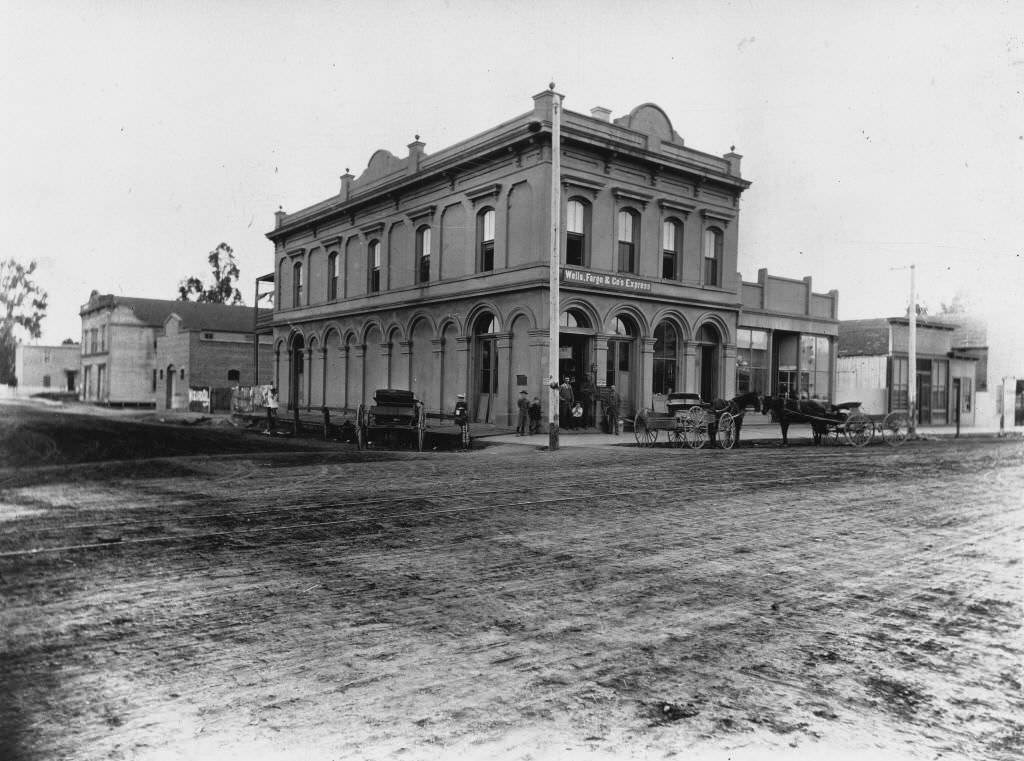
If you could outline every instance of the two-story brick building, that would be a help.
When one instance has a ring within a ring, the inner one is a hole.
[[[345,172],[338,195],[295,213],[279,212],[269,238],[274,244],[275,311],[268,328],[274,335],[274,375],[288,406],[348,408],[370,400],[376,387],[410,388],[431,412],[449,409],[457,393],[465,393],[475,420],[505,423],[512,417],[519,390],[546,400],[549,330],[548,322],[553,92],[534,96],[534,109],[430,156],[417,136],[404,159],[379,149],[359,178]],[[560,315],[558,376],[569,376],[578,387],[588,375],[599,385],[617,385],[627,414],[669,390],[697,392],[707,398],[732,395],[739,384],[773,383],[807,334],[825,343],[812,364],[812,376],[826,396],[830,391],[837,294],[811,294],[809,281],[759,277],[759,283],[743,284],[737,270],[739,198],[749,183],[740,176],[740,154],[713,155],[689,148],[660,107],[648,103],[613,121],[605,108],[587,114],[561,112]],[[798,356],[789,371],[799,376]]]
[[[188,407],[190,387],[213,389],[270,382],[270,338],[265,336],[259,345],[265,356],[258,364],[254,360],[254,311],[251,307],[126,297],[94,292],[88,303],[82,306],[81,398],[85,401],[119,405],[153,406],[159,409],[184,409]],[[260,378],[253,377],[256,363],[260,368]]]

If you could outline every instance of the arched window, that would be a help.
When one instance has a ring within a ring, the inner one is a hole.
[[[560,317],[560,326],[564,328],[578,328],[587,329],[591,327],[589,321],[584,313],[577,309],[570,309],[563,312]]]
[[[416,283],[428,283],[430,279],[431,243],[431,228],[425,224],[416,230]]]
[[[338,252],[333,252],[329,255],[327,264],[328,294],[328,300],[332,301],[337,299],[339,295],[339,281]]]
[[[653,350],[653,381],[652,392],[658,394],[667,394],[677,389],[676,374],[678,363],[677,359],[678,339],[675,327],[667,322],[662,322],[656,327],[654,334],[655,342]]]
[[[492,271],[494,267],[495,212],[493,208],[485,208],[477,214],[478,266],[478,271]]]
[[[635,273],[637,268],[639,226],[639,215],[634,209],[623,209],[618,213],[617,226],[618,254],[618,272]]]
[[[369,281],[368,286],[369,292],[374,293],[379,292],[381,288],[381,246],[379,240],[374,240],[370,242],[368,250],[368,265]]]
[[[704,233],[703,249],[704,269],[704,276],[703,281],[705,285],[720,286],[723,233],[717,228],[708,228]]]
[[[630,337],[634,335],[635,331],[630,323],[625,321],[620,318],[616,318],[614,324],[614,334],[617,336],[625,336]]]
[[[677,219],[668,219],[663,222],[662,237],[662,278],[676,280],[680,279],[679,248],[682,241],[682,226]]]
[[[589,258],[588,254],[590,222],[590,205],[578,199],[574,198],[569,200],[566,211],[566,230],[565,261],[567,265],[586,266]]]
[[[295,262],[293,266],[293,307],[301,306],[303,302],[303,266],[301,262]]]

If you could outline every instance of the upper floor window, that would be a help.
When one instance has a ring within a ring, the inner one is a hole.
[[[238,382],[240,379],[240,371],[237,369],[229,369],[227,375],[227,381],[233,381]]]
[[[661,278],[675,280],[680,279],[679,252],[679,247],[682,237],[682,226],[675,218],[663,221],[662,240],[662,269]]]
[[[372,240],[369,246],[368,253],[369,275],[369,291],[372,293],[379,292],[381,288],[381,243],[377,240]]]
[[[296,262],[293,266],[293,307],[301,306],[303,302],[303,266],[301,262]]]
[[[339,277],[338,256],[337,252],[333,252],[328,256],[327,267],[327,293],[328,300],[336,300],[339,295]]]
[[[479,254],[478,267],[479,271],[490,271],[494,269],[495,210],[492,208],[486,208],[477,215],[477,238],[479,242]]]
[[[704,271],[703,284],[716,286],[720,285],[722,250],[722,231],[716,228],[708,228],[704,233],[703,249]]]
[[[572,199],[567,203],[566,240],[565,260],[567,265],[585,266],[587,261],[588,234],[590,223],[590,206],[577,199]]]
[[[623,209],[618,214],[617,226],[618,254],[618,272],[636,273],[639,226],[639,214],[631,209]]]
[[[417,229],[416,236],[416,283],[428,283],[430,279],[431,241],[431,227],[424,225]]]

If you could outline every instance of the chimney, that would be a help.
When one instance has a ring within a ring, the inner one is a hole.
[[[408,145],[409,154],[408,159],[408,173],[413,174],[419,171],[421,161],[425,155],[424,148],[426,144],[420,141],[420,136],[417,134],[414,141]]]
[[[275,213],[275,229],[279,228],[284,224],[284,220],[287,215],[283,208],[279,206],[279,208]]]
[[[563,108],[564,110],[564,96],[560,93],[556,93],[554,87],[554,83],[551,83],[548,90],[543,91],[533,97],[535,105],[533,118],[542,122],[550,122],[552,109],[552,104],[555,94],[560,95]]]
[[[594,118],[604,122],[610,122],[611,110],[600,106],[598,106],[591,109],[591,116]]]
[[[735,147],[734,145],[730,147],[730,152],[723,156],[729,163],[729,174],[737,177],[741,176],[741,172],[740,168],[742,155],[735,153]]]
[[[348,168],[346,168],[346,173],[340,176],[341,186],[340,194],[343,200],[348,200],[350,195],[351,182],[355,177],[350,173]]]

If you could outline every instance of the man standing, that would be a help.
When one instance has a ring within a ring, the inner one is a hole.
[[[518,415],[516,433],[520,436],[526,435],[529,406],[529,402],[528,395],[526,390],[520,390],[518,401],[517,400]]]
[[[564,377],[563,381],[559,388],[559,413],[561,425],[567,428],[571,428],[575,427],[575,422],[572,416],[572,408],[574,400],[573,390],[568,377]]]
[[[265,403],[267,418],[267,427],[266,434],[271,435],[276,429],[276,422],[279,408],[278,393],[276,387],[271,387],[266,397]]]
[[[609,433],[616,435],[620,435],[619,426],[619,411],[621,400],[619,395],[614,385],[608,388],[607,400],[606,417],[608,421]]]

